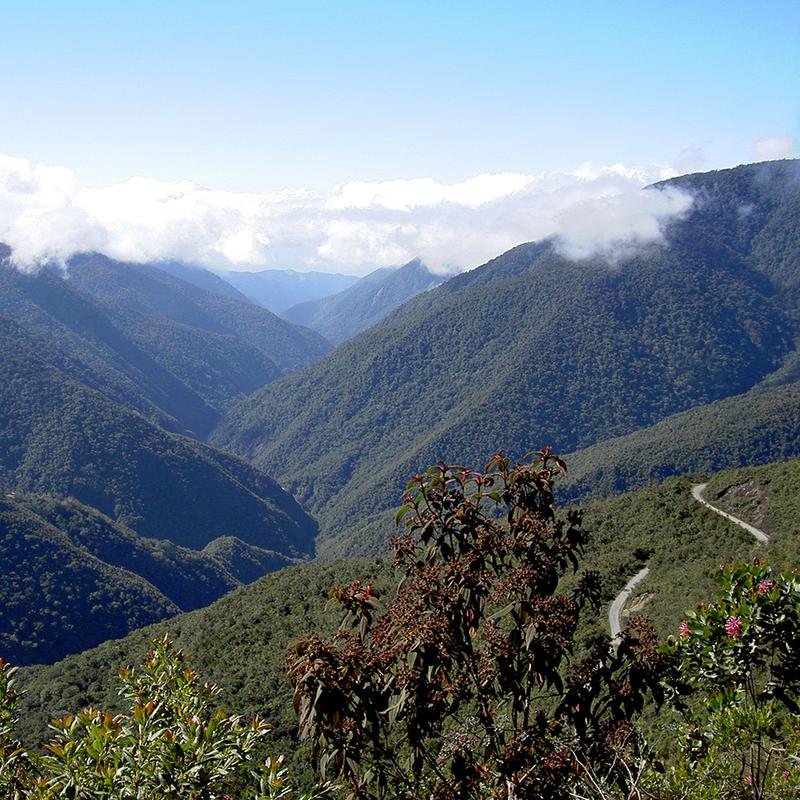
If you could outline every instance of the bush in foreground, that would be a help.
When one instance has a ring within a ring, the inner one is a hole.
[[[141,670],[127,669],[120,672],[121,692],[131,704],[130,714],[115,716],[89,708],[52,723],[55,738],[45,746],[45,754],[29,753],[14,737],[17,694],[14,685],[14,669],[0,660],[0,795],[9,800],[43,800],[51,798],[71,798],[83,800],[223,800],[232,787],[248,787],[236,793],[237,798],[255,800],[310,800],[320,794],[294,792],[280,758],[258,759],[257,754],[271,727],[257,718],[247,719],[213,708],[218,688],[200,681],[196,673],[186,664],[183,655],[165,638],[153,642],[153,648]]]
[[[493,458],[483,473],[440,464],[412,480],[397,519],[406,521],[407,532],[391,543],[402,580],[396,599],[384,609],[371,586],[356,582],[335,592],[348,615],[333,642],[310,637],[295,647],[289,659],[302,729],[312,738],[322,775],[338,778],[348,799],[392,798],[458,800],[469,798],[564,798],[583,776],[602,774],[604,782],[625,791],[640,744],[630,720],[642,709],[648,691],[658,692],[663,661],[652,629],[643,623],[630,630],[616,652],[605,639],[594,642],[582,658],[571,657],[581,611],[598,612],[599,582],[596,573],[586,572],[565,589],[563,578],[578,570],[584,537],[577,511],[557,519],[553,503],[552,481],[564,465],[546,449],[529,464],[512,465],[502,454]]]

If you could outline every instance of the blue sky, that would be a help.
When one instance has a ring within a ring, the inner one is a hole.
[[[0,152],[72,168],[84,183],[100,186],[140,174],[165,180],[190,179],[225,189],[256,190],[304,186],[320,189],[339,182],[425,176],[453,182],[482,172],[568,169],[588,160],[603,164],[685,163],[690,167],[717,167],[754,159],[754,142],[767,137],[800,137],[800,2],[695,0],[691,2],[294,2],[28,2],[2,3],[3,43],[0,52]]]
[[[89,248],[130,260],[181,258],[221,269],[277,267],[361,272],[420,256],[436,266],[468,268],[523,240],[569,234],[583,253],[607,230],[617,237],[657,237],[661,219],[685,209],[685,197],[642,201],[640,187],[670,175],[798,154],[800,138],[800,3],[795,0],[640,0],[489,2],[307,2],[172,2],[0,1],[0,237],[28,264]],[[613,196],[612,213],[595,205]]]

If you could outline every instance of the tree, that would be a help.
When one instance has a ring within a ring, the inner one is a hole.
[[[652,628],[641,622],[631,628],[615,654],[606,640],[592,642],[579,659],[573,651],[581,612],[598,610],[600,585],[597,573],[587,572],[576,578],[585,536],[576,510],[557,517],[553,500],[553,479],[565,466],[549,449],[537,453],[533,462],[514,465],[501,453],[492,458],[483,473],[442,463],[412,478],[397,518],[408,530],[391,542],[401,581],[396,599],[384,609],[372,586],[356,582],[334,592],[347,614],[333,642],[310,636],[293,648],[289,661],[301,729],[313,739],[315,759],[324,777],[335,775],[342,781],[348,798],[518,798],[563,798],[585,770],[617,764],[609,780],[624,783],[626,772],[622,767],[636,752],[638,740],[630,720],[642,707],[647,690],[659,691],[657,677],[663,663]]]

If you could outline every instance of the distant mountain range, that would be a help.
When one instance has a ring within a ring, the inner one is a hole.
[[[401,305],[418,294],[433,288],[445,280],[445,276],[431,272],[418,258],[399,268],[384,268],[376,270],[349,287],[334,295],[293,305],[281,314],[284,318],[296,324],[306,326],[316,331],[334,344],[339,344],[376,324]]]
[[[358,521],[396,505],[403,481],[416,470],[437,460],[473,464],[500,447],[515,455],[550,442],[563,454],[654,425],[667,416],[747,391],[794,359],[798,334],[797,293],[800,251],[797,208],[800,180],[798,162],[773,162],[675,179],[669,183],[691,192],[696,200],[689,214],[668,224],[665,243],[646,246],[609,264],[601,257],[570,261],[553,240],[521,246],[406,303],[382,322],[309,367],[263,387],[231,410],[212,436],[213,443],[233,450],[276,475],[321,522],[320,550],[323,554],[380,552],[385,531],[368,534]],[[724,447],[737,449],[730,431]]]
[[[396,270],[379,270],[335,295],[284,311],[297,325],[255,304],[220,277],[185,264],[135,265],[88,253],[28,275],[12,267],[9,249],[0,247],[0,569],[7,578],[1,591],[0,654],[22,662],[51,659],[201,605],[272,570],[309,558],[384,553],[392,515],[409,475],[439,460],[476,466],[500,447],[516,457],[549,443],[568,455],[571,475],[559,484],[562,500],[584,501],[687,472],[759,463],[800,453],[800,175],[799,162],[774,162],[674,179],[665,185],[686,189],[695,198],[690,212],[666,225],[664,242],[640,247],[614,259],[569,259],[555,240],[521,245],[478,268],[445,281],[416,260]],[[618,569],[637,565],[626,554]],[[41,605],[32,587],[44,586]]]
[[[231,271],[224,273],[225,280],[237,290],[258,304],[277,314],[281,314],[290,307],[302,302],[313,300],[337,293],[356,283],[359,279],[355,276],[336,273],[308,272],[301,272],[289,269],[270,269],[254,272]]]

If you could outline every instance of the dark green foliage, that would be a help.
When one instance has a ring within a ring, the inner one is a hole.
[[[184,612],[208,605],[242,583],[228,572],[225,565],[205,551],[201,552],[177,545],[167,540],[142,537],[123,525],[73,499],[59,499],[47,496],[16,493],[13,502],[24,507],[66,535],[72,543],[103,562],[136,574],[148,581]],[[272,570],[264,569],[260,575]]]
[[[292,558],[227,537],[211,542],[201,553],[166,541],[142,537],[106,516],[71,499],[66,500],[40,495],[15,493],[0,501],[0,573],[5,577],[0,590],[0,604],[5,610],[0,632],[0,655],[15,664],[48,663],[94,646],[108,638],[121,636],[133,629],[178,613],[206,606],[233,589],[294,562]]]
[[[63,533],[21,504],[7,498],[0,500],[0,573],[3,577],[0,587],[0,656],[19,664],[53,661],[111,638],[123,636],[131,630],[178,613],[179,608],[145,579],[125,569],[110,565],[93,556]]]
[[[317,331],[333,344],[339,344],[376,324],[403,303],[420,293],[432,289],[444,280],[444,276],[433,273],[416,258],[399,269],[389,268],[378,269],[366,276],[353,285],[334,295],[294,305],[281,314],[284,318],[299,325],[305,325]]]
[[[0,316],[11,320],[49,345],[60,357],[59,365],[74,379],[102,392],[111,399],[141,413],[149,419],[171,430],[205,432],[213,425],[218,415],[203,399],[157,362],[153,355],[144,351],[119,329],[106,311],[66,282],[58,272],[44,269],[38,275],[27,275],[0,261]]]
[[[482,453],[499,446],[518,457],[536,442],[551,442],[562,451],[574,450],[651,425],[669,415],[749,390],[780,365],[793,348],[798,329],[782,292],[752,250],[759,234],[800,189],[794,175],[777,173],[762,182],[758,165],[697,177],[691,187],[701,195],[693,211],[667,228],[667,245],[652,245],[610,264],[599,257],[579,262],[565,260],[552,242],[523,245],[408,302],[386,320],[312,366],[263,388],[233,409],[212,437],[216,443],[231,447],[274,474],[321,520],[320,554],[374,552],[375,541],[354,542],[348,535],[366,506],[373,512],[393,507],[404,476],[442,457],[473,465],[479,463]],[[715,186],[738,186],[715,199]],[[749,217],[739,210],[752,205]]]
[[[31,336],[12,323],[0,318],[0,487],[73,497],[125,524],[141,535],[167,539],[198,550],[219,536],[235,536],[256,545],[298,556],[312,552],[316,525],[276,483],[241,460],[179,435],[167,433],[137,414],[108,400],[105,395],[80,383],[59,368],[60,354],[45,342]]]
[[[607,440],[568,455],[569,474],[558,488],[562,498],[575,500],[606,496],[691,471],[711,472],[722,468],[758,464],[800,455],[800,382],[760,388],[668,417],[652,426],[621,437]]]

